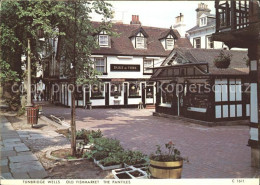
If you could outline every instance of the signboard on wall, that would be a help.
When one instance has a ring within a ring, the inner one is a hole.
[[[139,72],[140,70],[140,65],[135,65],[119,64],[111,64],[110,66],[110,70],[113,71],[126,71],[135,72]]]

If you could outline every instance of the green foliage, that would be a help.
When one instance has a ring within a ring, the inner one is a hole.
[[[232,56],[231,54],[225,54],[223,50],[221,50],[219,55],[214,59],[214,63],[217,68],[229,68],[227,67],[231,64],[230,63]]]
[[[98,48],[94,34],[106,29],[108,34],[112,35],[115,34],[110,31],[112,26],[110,21],[112,13],[111,5],[102,0],[92,1],[83,0],[71,1],[36,0],[34,1],[5,1],[1,2],[0,14],[1,18],[0,28],[1,32],[0,41],[1,48],[0,57],[0,67],[1,71],[0,76],[1,83],[19,81],[23,76],[23,72],[21,68],[22,63],[21,58],[22,55],[27,55],[27,42],[29,38],[31,39],[32,66],[35,66],[36,62],[42,63],[39,53],[45,48],[48,53],[52,56],[53,47],[52,49],[49,42],[51,38],[59,38],[59,46],[56,58],[59,62],[62,56],[67,67],[67,71],[70,76],[70,64],[74,59],[74,53],[76,57],[76,69],[77,83],[80,84],[88,82],[91,83],[98,81],[97,75],[100,74],[91,68],[93,62],[90,60],[90,56],[93,49]],[[94,27],[91,23],[90,14],[94,12],[100,14],[103,22],[97,27]],[[44,34],[45,42],[43,45],[39,40],[38,30],[41,30]],[[36,75],[36,67],[33,67],[32,77]],[[73,53],[75,47],[76,52]],[[10,96],[14,95],[10,92]],[[6,89],[10,91],[10,88]]]
[[[84,156],[85,157],[89,159],[94,158],[97,160],[99,160],[109,156],[119,151],[123,151],[123,149],[118,140],[107,138],[97,138],[95,139],[94,140],[94,146],[92,150],[85,153]]]
[[[20,107],[17,113],[17,116],[21,116],[25,114],[26,110],[25,111],[25,107]]]
[[[147,156],[142,153],[143,152],[137,151],[128,150],[124,152],[123,162],[129,165],[131,164],[132,165],[141,164],[147,162],[148,160]]]
[[[155,154],[151,154],[150,157],[151,160],[166,162],[175,161],[184,160],[188,161],[187,159],[182,157],[180,151],[176,148],[175,147],[171,140],[170,142],[165,144],[166,152],[163,152],[160,145],[156,145],[157,147]]]
[[[111,154],[107,157],[101,160],[100,159],[100,163],[104,166],[108,166],[117,165],[123,163],[123,159],[125,155],[126,154],[122,151],[119,151],[114,153],[109,153]]]
[[[82,130],[76,131],[76,139],[83,139],[85,143],[90,143],[88,142],[93,141],[93,139],[97,138],[101,138],[103,135],[100,129],[96,130],[98,131],[92,130],[80,129]]]

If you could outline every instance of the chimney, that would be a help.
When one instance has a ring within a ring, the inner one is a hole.
[[[211,10],[209,9],[207,4],[203,3],[199,3],[198,6],[197,10],[196,8],[197,16],[197,20],[196,21],[198,26],[199,24],[199,20],[201,15],[204,14],[209,15]]]
[[[132,15],[132,22],[131,20],[130,24],[136,24],[141,25],[141,22],[139,20],[139,15]]]
[[[185,38],[185,32],[186,24],[184,24],[184,16],[181,12],[180,15],[175,18],[175,25],[174,23],[173,28],[178,30],[179,33],[182,38]]]

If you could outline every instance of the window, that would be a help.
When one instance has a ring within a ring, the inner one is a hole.
[[[168,50],[172,50],[174,47],[174,39],[166,39],[166,47],[164,47]]]
[[[144,62],[143,66],[144,64],[144,73],[148,74],[152,74],[153,72],[153,70],[151,69],[147,69],[150,68],[154,67],[154,61],[151,59],[145,59]]]
[[[106,73],[106,62],[105,58],[95,58],[95,68],[98,72],[105,73]]]
[[[242,90],[241,79],[230,79],[229,82],[230,86],[229,84],[229,97],[230,101],[241,101],[242,99]]]
[[[122,86],[122,84],[120,83],[112,83],[111,86],[111,94],[110,92],[111,96],[121,96]]]
[[[98,43],[100,47],[106,47],[110,46],[110,38],[108,34],[107,35],[106,31],[101,31],[98,36],[97,39],[98,39]]]
[[[200,17],[200,26],[206,26],[207,24],[207,18],[206,17],[202,17],[201,19]]]
[[[164,85],[163,83],[161,94],[161,99],[162,97],[161,101],[164,105],[165,104],[171,105],[173,101],[173,94],[172,89],[173,91],[172,87],[173,88],[171,84],[165,83]]]
[[[215,101],[218,102],[228,101],[228,86],[227,82],[228,83],[227,79],[215,79]]]
[[[102,46],[108,46],[108,35],[99,35],[99,45]]]
[[[104,85],[102,84],[94,84],[96,85],[92,85],[91,94],[91,98],[103,98]]]
[[[147,86],[146,89],[146,98],[153,98],[153,86]]]
[[[138,97],[137,96],[139,97],[140,85],[136,83],[131,83],[129,86],[129,96],[132,97],[130,96],[134,97]]]
[[[136,48],[144,48],[144,37],[136,37]]]
[[[194,38],[193,43],[194,48],[201,48],[201,38],[200,37],[198,38]]]
[[[140,49],[145,49],[146,47],[146,39],[142,33],[138,33],[136,37],[135,38],[135,48]]]
[[[212,37],[211,36],[207,36],[206,39],[206,48],[209,49],[210,48],[214,48],[214,41],[212,41]]]

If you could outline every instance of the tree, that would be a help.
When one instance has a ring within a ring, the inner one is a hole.
[[[112,35],[114,35],[114,33],[110,31],[112,26],[111,22],[108,20],[111,18],[112,12],[110,8],[111,5],[102,1],[76,1],[70,2],[70,1],[66,3],[67,8],[71,10],[70,12],[70,16],[65,19],[62,19],[58,27],[60,31],[65,33],[65,35],[59,37],[59,43],[60,41],[57,61],[66,63],[67,68],[71,66],[71,70],[66,70],[71,73],[68,74],[75,89],[76,86],[80,84],[89,83],[89,84],[97,81],[97,73],[92,67],[92,61],[90,60],[90,56],[93,49],[98,48],[95,35],[99,33],[101,30],[105,30]],[[71,147],[72,155],[76,155],[76,140],[75,133],[76,135],[75,112],[75,91],[72,91],[71,98],[72,96],[71,117]],[[103,22],[96,26],[91,22],[90,15],[93,12],[100,14],[103,18]]]
[[[1,81],[4,85],[5,89],[9,91],[10,97],[13,97],[17,107],[20,103],[20,94],[14,94],[11,90],[11,83],[23,81],[23,72],[21,69],[21,56],[27,54],[27,41],[29,37],[33,46],[31,50],[33,64],[35,65],[36,61],[42,62],[38,52],[42,50],[37,31],[42,30],[46,41],[45,45],[48,45],[47,40],[57,37],[59,41],[55,61],[65,63],[67,67],[68,75],[74,85],[88,82],[89,83],[96,81],[98,73],[91,67],[92,62],[90,56],[93,49],[98,48],[95,35],[102,30],[106,30],[109,34],[113,35],[114,33],[110,31],[112,26],[110,19],[112,14],[111,5],[102,0],[92,1],[81,0],[61,1],[50,0],[48,1],[39,0],[35,1],[6,1],[2,2],[1,11],[1,58],[0,56]],[[72,155],[76,154],[75,137],[76,128],[75,125],[75,94],[72,90],[72,107],[71,116],[72,139],[71,143],[72,149]],[[102,22],[95,26],[91,21],[91,15],[93,12],[102,16]],[[69,66],[73,66],[72,70]],[[10,100],[10,104],[14,103]]]

